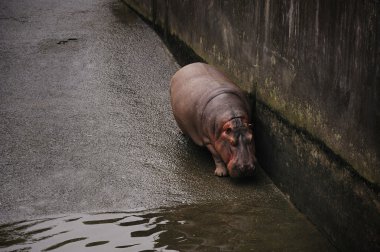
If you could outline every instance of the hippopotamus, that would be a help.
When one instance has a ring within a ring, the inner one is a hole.
[[[231,81],[227,76],[210,65],[203,63],[194,63],[185,66],[176,72],[171,80],[170,87],[171,104],[174,117],[179,127],[185,135],[188,135],[197,145],[204,146],[211,152],[215,163],[215,175],[219,176],[242,177],[252,176],[254,172],[256,162],[255,149],[251,119],[251,110],[246,97],[240,88]]]

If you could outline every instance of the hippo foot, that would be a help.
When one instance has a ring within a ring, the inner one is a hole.
[[[214,172],[215,175],[220,177],[224,177],[228,175],[228,174],[227,170],[225,166],[217,166]]]

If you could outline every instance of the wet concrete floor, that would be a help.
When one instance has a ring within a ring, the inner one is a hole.
[[[331,245],[288,201],[261,169],[253,180],[239,181],[214,176],[212,158],[206,150],[196,146],[179,132],[171,112],[169,101],[169,81],[179,66],[155,32],[118,0],[0,0],[0,224],[0,232],[4,238],[0,242],[0,248],[7,248],[15,226],[26,233],[35,231],[33,225],[23,229],[16,226],[53,216],[60,216],[54,221],[63,221],[73,215],[91,219],[85,213],[108,213],[104,218],[113,218],[117,211],[146,211],[153,213],[164,212],[165,219],[173,221],[188,221],[193,225],[184,229],[163,226],[162,230],[189,235],[193,233],[208,241],[189,245],[209,244],[232,249],[226,242],[230,236],[230,228],[237,230],[232,244],[244,246],[257,239],[273,245],[273,249],[290,248],[295,250],[307,247],[331,249]],[[260,239],[249,234],[274,233],[284,235],[265,235]],[[216,238],[212,238],[209,232],[223,232]],[[31,234],[23,241],[37,242]],[[82,244],[100,241],[90,239]],[[173,244],[173,239],[166,243],[158,246]],[[43,249],[39,244],[36,250]],[[176,249],[183,247],[171,246]]]

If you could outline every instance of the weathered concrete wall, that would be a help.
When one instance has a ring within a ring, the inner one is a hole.
[[[338,247],[345,249],[360,249],[368,250],[379,247],[380,208],[379,197],[380,175],[380,34],[380,1],[332,1],[328,0],[306,1],[298,0],[276,1],[228,1],[206,0],[202,1],[188,0],[178,1],[156,0],[145,1],[127,0],[129,4],[167,34],[174,36],[183,41],[205,60],[226,72],[242,87],[256,98],[255,115],[258,156],[263,167],[283,191],[288,193],[293,202],[327,233]]]

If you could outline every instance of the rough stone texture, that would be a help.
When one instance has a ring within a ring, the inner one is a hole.
[[[261,147],[257,149],[257,156],[264,160],[266,171],[280,189],[288,194],[292,202],[301,210],[330,237],[331,241],[344,251],[373,251],[375,247],[378,251],[380,242],[379,237],[380,230],[379,205],[378,195],[367,184],[362,178],[350,172],[350,166],[327,150],[323,143],[317,141],[307,132],[298,129],[284,120],[266,106],[259,103],[256,106],[257,121],[255,133],[261,136],[255,143]]]
[[[370,249],[379,246],[379,202],[380,168],[379,155],[380,103],[379,98],[380,34],[379,1],[303,1],[299,0],[277,1],[219,1],[215,0],[199,1],[170,1],[162,0],[144,1],[126,0],[129,4],[149,20],[167,35],[179,38],[208,62],[219,67],[256,98],[256,135],[259,161],[274,180],[290,197],[294,203],[325,231],[341,249]]]

